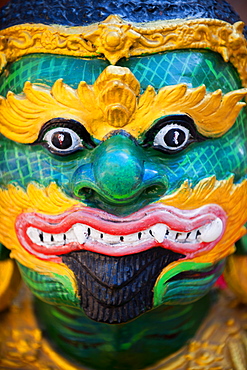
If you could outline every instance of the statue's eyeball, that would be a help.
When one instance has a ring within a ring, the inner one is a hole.
[[[64,154],[73,152],[82,147],[81,139],[78,134],[71,129],[69,128],[61,127],[57,127],[49,131],[44,135],[43,140],[47,143],[48,149],[55,153],[55,152],[62,153]]]
[[[60,156],[65,156],[76,152],[83,149],[93,149],[96,145],[94,141],[86,129],[82,124],[77,121],[70,119],[59,118],[55,118],[45,123],[41,129],[37,140],[30,145],[41,145],[47,149],[53,154]]]
[[[181,125],[175,123],[171,123],[162,128],[156,135],[153,142],[153,147],[156,148],[154,147],[164,148],[165,150],[169,150],[173,151],[180,150],[184,147],[185,147],[191,137],[190,130],[185,127]]]
[[[195,142],[200,142],[206,140],[197,130],[196,126],[192,118],[187,115],[183,114],[179,114],[177,115],[172,115],[163,117],[156,121],[152,127],[146,132],[144,138],[142,146],[152,148],[167,154],[174,154],[181,151],[187,147],[191,144]]]

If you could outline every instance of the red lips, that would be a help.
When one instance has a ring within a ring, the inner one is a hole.
[[[159,203],[144,208],[137,212],[125,217],[115,216],[101,210],[88,207],[75,207],[64,213],[56,216],[45,215],[33,212],[20,214],[16,221],[16,232],[21,245],[30,253],[41,259],[62,262],[59,256],[77,250],[88,250],[107,255],[120,256],[137,253],[158,246],[191,256],[200,251],[213,249],[224,233],[226,221],[226,215],[222,208],[215,204],[209,205],[193,210],[180,210],[176,208],[163,205]],[[214,241],[206,242],[200,239],[200,232],[214,225],[218,219],[222,226]]]

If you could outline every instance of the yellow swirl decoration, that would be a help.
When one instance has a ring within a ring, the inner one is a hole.
[[[220,205],[225,211],[228,217],[226,230],[224,236],[217,245],[217,247],[206,253],[193,259],[193,261],[205,263],[210,262],[215,262],[225,257],[234,252],[234,248],[233,244],[243,236],[246,232],[244,225],[247,220],[247,208],[242,206],[247,203],[247,180],[245,180],[240,184],[233,184],[233,177],[231,177],[227,180],[218,181],[214,176],[210,178],[202,180],[192,189],[187,181],[173,194],[164,198],[164,203],[181,209],[192,209],[200,207],[204,205],[214,203]]]
[[[85,57],[104,57],[109,60],[111,64],[116,64],[119,59],[171,50],[186,49],[209,49],[220,54],[226,62],[230,61],[238,71],[244,87],[247,86],[247,43],[242,33],[244,25],[243,21],[232,25],[224,21],[213,19],[179,20],[161,21],[146,23],[137,23],[131,24],[124,21],[116,15],[111,15],[102,22],[88,26],[81,27],[48,26],[41,24],[26,24],[10,27],[0,32],[0,71],[9,63],[24,55],[35,53],[47,53]]]
[[[166,115],[177,114],[186,114],[192,117],[200,133],[205,136],[212,137],[220,137],[231,128],[245,103],[239,101],[247,95],[247,89],[236,90],[223,95],[221,89],[208,94],[204,85],[196,88],[190,88],[185,84],[163,87],[156,93],[153,87],[149,86],[143,94],[139,97],[140,86],[139,82],[128,68],[108,66],[101,74],[93,85],[88,85],[84,82],[80,82],[76,91],[62,82],[62,80],[57,80],[51,88],[46,87],[26,82],[23,90],[23,94],[15,95],[11,92],[7,93],[7,98],[0,97],[0,132],[10,139],[22,143],[31,143],[35,141],[43,124],[54,118],[60,117],[76,120],[84,125],[91,135],[101,140],[114,128],[124,128],[136,138],[151,127],[154,121]]]
[[[65,265],[38,260],[23,249],[20,245],[15,232],[15,222],[16,218],[20,213],[36,211],[45,214],[53,215],[54,214],[61,214],[73,206],[78,204],[78,202],[65,196],[60,190],[54,182],[46,188],[40,187],[33,184],[29,184],[26,192],[22,189],[13,185],[9,185],[7,190],[0,190],[0,239],[4,242],[2,243],[12,249],[11,257],[15,259],[24,265],[40,273],[43,273],[52,276],[53,273],[63,276],[67,276],[71,282],[75,291],[77,291],[77,287],[73,273]]]

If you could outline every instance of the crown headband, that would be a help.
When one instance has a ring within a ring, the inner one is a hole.
[[[26,24],[14,26],[0,31],[0,70],[4,68],[8,62],[12,62],[25,55],[37,53],[55,54],[88,58],[96,57],[105,58],[114,65],[123,57],[139,56],[172,50],[187,49],[209,49],[220,54],[226,62],[230,61],[239,73],[243,86],[247,86],[247,42],[243,34],[244,23],[240,21],[232,25],[224,21],[213,19],[176,20],[158,21],[146,23],[129,23],[124,21],[116,15],[111,15],[100,23],[82,27],[48,26],[41,24]]]

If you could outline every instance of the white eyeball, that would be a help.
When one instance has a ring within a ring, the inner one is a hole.
[[[81,139],[77,133],[70,129],[65,127],[57,127],[53,129],[52,129],[45,134],[42,141],[46,141],[48,145],[48,149],[52,151],[52,152],[63,153],[72,152],[76,150],[81,147],[82,147]]]
[[[175,150],[181,149],[186,145],[190,137],[190,132],[187,128],[183,126],[178,124],[173,123],[165,126],[157,133],[154,139],[153,143],[154,147],[161,147],[164,149],[172,151],[177,151]]]

